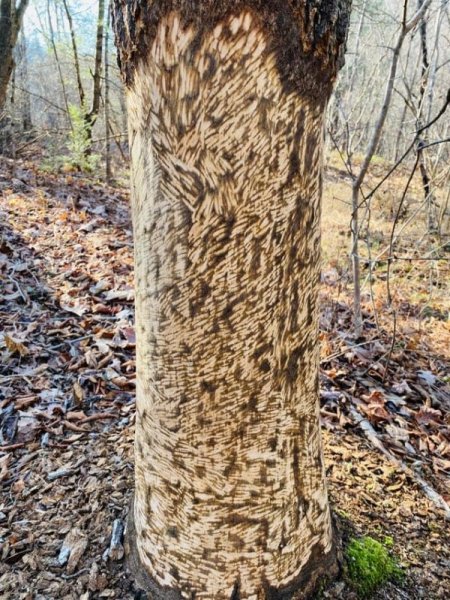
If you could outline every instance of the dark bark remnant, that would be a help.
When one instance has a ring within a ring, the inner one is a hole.
[[[181,15],[186,26],[193,25],[199,32],[197,43],[199,48],[203,36],[219,22],[233,14],[237,14],[242,10],[251,10],[256,14],[271,40],[271,51],[276,54],[279,73],[286,93],[296,91],[300,94],[313,98],[321,104],[328,99],[338,70],[343,63],[349,19],[351,0],[245,0],[129,0],[114,0],[112,7],[113,25],[115,32],[119,63],[126,86],[132,85],[135,67],[140,60],[145,60],[156,33],[157,27],[162,18],[174,10]]]
[[[163,588],[156,583],[148,574],[142,565],[137,548],[135,543],[136,539],[136,533],[133,515],[134,494],[130,504],[126,527],[125,547],[127,566],[133,576],[136,586],[141,589],[151,593],[152,600],[182,600],[182,596],[180,592],[171,588]]]

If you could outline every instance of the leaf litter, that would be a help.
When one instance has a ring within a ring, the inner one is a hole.
[[[16,164],[16,175],[24,185],[13,185],[10,162],[3,159],[0,163],[0,455],[0,593],[15,600],[119,598],[125,600],[137,597],[122,560],[124,525],[133,484],[133,444],[135,372],[135,343],[133,300],[132,240],[127,191],[82,176],[41,173],[32,162]],[[339,527],[361,534],[390,535],[409,575],[402,589],[392,586],[378,598],[447,598],[450,593],[450,536],[448,522],[415,481],[372,446],[352,416],[355,412],[369,423],[382,447],[422,478],[448,503],[450,499],[450,390],[448,386],[450,333],[447,323],[435,323],[438,335],[401,334],[389,359],[389,374],[386,378],[386,361],[392,341],[388,327],[378,330],[368,317],[362,340],[352,340],[350,303],[332,279],[322,282],[322,329],[321,400],[326,466],[330,492]],[[329,598],[355,598],[342,579],[324,595]]]

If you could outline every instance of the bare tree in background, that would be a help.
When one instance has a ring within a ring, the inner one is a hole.
[[[63,4],[65,13],[68,21],[71,40],[77,85],[78,93],[79,97],[80,107],[84,107],[85,103],[85,93],[84,86],[82,81],[79,55],[75,29],[72,17],[69,6],[67,0],[63,0]]]
[[[104,52],[104,71],[105,75],[104,80],[104,109],[105,131],[105,178],[108,183],[111,179],[111,135],[110,112],[110,101],[109,58],[109,43],[110,25],[111,3],[110,0],[108,3],[106,25],[104,39],[105,37]]]
[[[21,0],[17,5],[15,0],[0,0],[0,116],[2,114],[5,104],[8,85],[10,80],[14,65],[14,57],[13,53],[20,31],[25,11],[29,3],[29,0]]]
[[[97,21],[95,54],[94,65],[94,70],[92,74],[93,80],[92,97],[92,101],[90,109],[86,114],[85,120],[87,128],[88,136],[89,140],[92,141],[92,130],[100,111],[101,85],[102,58],[103,52],[104,25],[105,15],[105,0],[99,0]]]
[[[103,52],[105,32],[105,0],[99,0],[98,5],[94,65],[94,69],[91,73],[92,77],[92,91],[90,108],[87,107],[86,93],[82,79],[76,32],[68,1],[63,0],[64,11],[69,25],[70,36],[73,56],[80,110],[84,117],[86,131],[89,143],[87,147],[87,152],[90,152],[92,143],[92,131],[100,111],[100,107],[102,83],[102,70]],[[59,59],[58,59],[54,42],[52,42],[59,69],[61,68]],[[51,18],[49,14],[49,25],[53,38]],[[67,95],[64,88],[64,97],[67,97]],[[64,87],[63,78],[61,77],[62,85]]]
[[[353,267],[354,291],[354,322],[355,336],[360,337],[362,330],[361,291],[361,273],[359,249],[359,238],[360,234],[359,213],[362,186],[372,160],[378,147],[390,105],[395,83],[400,52],[407,35],[420,21],[432,0],[423,0],[415,14],[408,20],[408,0],[404,0],[401,26],[393,52],[390,69],[383,101],[364,157],[359,171],[354,178],[352,186],[352,222],[351,226],[352,240],[352,247],[351,252]]]

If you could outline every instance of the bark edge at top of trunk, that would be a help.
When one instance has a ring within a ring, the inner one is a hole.
[[[118,53],[118,61],[126,86],[132,86],[135,68],[140,61],[145,59],[155,37],[158,25],[163,17],[172,12],[178,12],[185,26],[194,26],[198,32],[196,43],[199,47],[203,36],[220,22],[230,16],[248,10],[257,15],[270,40],[270,49],[276,54],[278,71],[285,93],[296,92],[317,102],[326,102],[331,92],[337,72],[343,63],[348,29],[351,0],[112,0],[113,25]]]

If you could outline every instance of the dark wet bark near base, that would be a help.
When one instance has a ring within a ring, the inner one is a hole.
[[[182,600],[181,594],[175,590],[171,589],[163,588],[156,583],[149,575],[142,563],[140,559],[136,543],[137,539],[133,513],[134,503],[134,493],[129,508],[126,526],[125,539],[125,546],[126,564],[136,587],[141,591],[151,594],[152,600]]]

